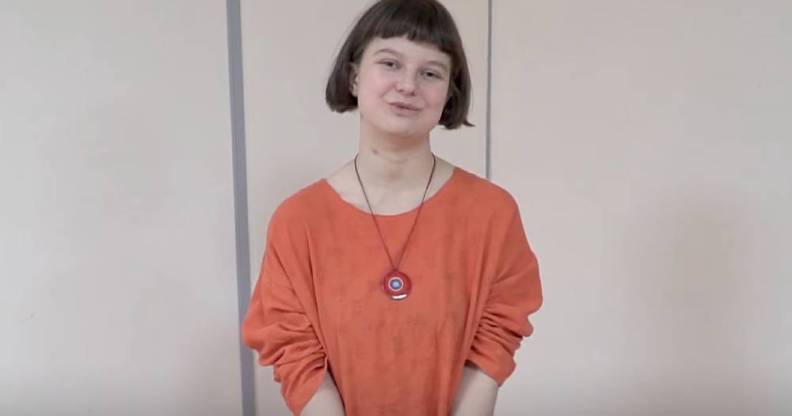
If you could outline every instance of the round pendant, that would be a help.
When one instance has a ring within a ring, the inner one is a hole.
[[[384,278],[383,282],[385,293],[394,300],[403,300],[411,293],[411,282],[407,275],[397,270],[391,270]]]

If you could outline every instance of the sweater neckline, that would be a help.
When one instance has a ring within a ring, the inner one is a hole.
[[[423,210],[429,206],[435,204],[440,199],[451,189],[458,180],[461,175],[459,167],[453,166],[451,175],[441,187],[433,194],[425,199],[423,203]],[[365,216],[370,217],[371,213],[358,207],[342,198],[340,194],[330,184],[325,177],[319,180],[321,186],[327,190],[333,200],[337,201],[338,205],[349,211],[352,211]],[[394,214],[374,214],[376,218],[393,219],[409,216],[417,211],[421,204],[407,211]]]

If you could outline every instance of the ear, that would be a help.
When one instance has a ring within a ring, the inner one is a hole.
[[[358,66],[354,63],[350,63],[350,69],[351,67],[349,83],[350,92],[353,96],[357,97],[358,93]]]

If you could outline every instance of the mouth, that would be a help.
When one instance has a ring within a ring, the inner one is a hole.
[[[390,103],[390,106],[395,109],[404,112],[416,112],[420,110],[418,108],[404,103],[398,102],[393,102],[395,103]]]

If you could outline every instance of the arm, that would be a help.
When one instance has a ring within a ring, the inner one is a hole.
[[[326,372],[322,383],[314,395],[309,401],[302,414],[304,416],[345,416],[344,409],[336,386],[328,371]]]
[[[494,410],[497,397],[498,388],[497,383],[483,372],[470,363],[466,363],[463,372],[459,388],[456,394],[451,416],[490,416],[494,415]]]
[[[527,317],[539,309],[542,303],[542,293],[537,259],[527,241],[518,207],[514,203],[510,214],[502,217],[493,227],[494,233],[486,248],[491,254],[492,261],[487,265],[485,272],[492,276],[492,282],[485,291],[480,318],[465,364],[472,365],[475,369],[464,369],[470,375],[464,376],[457,399],[459,411],[465,414],[492,414],[497,390],[513,372],[516,366],[514,356],[523,338],[532,335],[533,326]],[[467,402],[484,403],[486,398],[490,398],[489,408],[481,411],[488,413],[467,413]],[[466,398],[469,394],[477,398]],[[493,388],[489,382],[496,383]]]
[[[328,370],[328,358],[320,338],[321,329],[314,324],[318,322],[316,308],[310,283],[311,268],[304,229],[299,218],[290,217],[289,212],[278,209],[273,215],[268,231],[268,235],[259,278],[254,289],[242,328],[243,342],[258,353],[258,363],[264,366],[273,366],[274,381],[280,384],[281,393],[291,414],[300,415],[309,401],[318,391]]]

